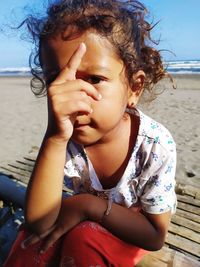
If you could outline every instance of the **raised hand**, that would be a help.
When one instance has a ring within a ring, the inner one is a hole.
[[[73,125],[76,119],[77,113],[85,114],[89,114],[92,112],[92,108],[91,99],[98,101],[101,97],[95,88],[95,87],[81,79],[76,79],[76,74],[77,70],[86,51],[86,47],[84,43],[81,43],[77,50],[73,54],[69,61],[57,77],[50,85],[48,89],[48,103],[49,117],[48,130],[47,132],[49,136],[53,136],[57,139],[65,140],[68,141],[73,133]]]

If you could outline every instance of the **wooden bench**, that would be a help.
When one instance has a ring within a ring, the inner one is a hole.
[[[200,267],[200,189],[188,185],[178,184],[177,185],[176,189],[178,201],[177,213],[173,215],[164,247],[160,251],[152,252],[143,259],[136,267],[164,267],[168,266],[179,267],[177,266],[186,267]],[[26,157],[11,164],[11,163],[0,167],[0,172],[10,177],[20,184],[26,186],[35,163],[36,151]],[[70,192],[67,188],[63,188],[64,191]]]
[[[175,215],[173,215],[167,236],[166,240],[165,245],[161,250],[156,252],[152,252],[148,255],[144,257],[142,261],[136,267],[177,267],[195,267],[200,266],[200,189],[191,186],[178,184],[176,188],[178,203],[177,211]]]

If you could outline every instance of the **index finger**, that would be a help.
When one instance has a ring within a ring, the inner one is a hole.
[[[66,81],[67,80],[75,80],[76,78],[76,73],[79,66],[84,55],[86,51],[86,45],[83,43],[81,43],[75,52],[74,52],[66,66],[64,67],[56,79],[55,82],[60,82],[62,83]]]

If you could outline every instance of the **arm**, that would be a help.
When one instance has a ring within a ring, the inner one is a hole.
[[[121,239],[127,242],[147,250],[159,250],[163,245],[170,221],[171,213],[169,212],[157,215],[153,214],[149,214],[145,212],[135,212],[130,209],[121,206],[113,203],[111,210],[108,216],[104,216],[101,224],[107,229],[115,235]],[[88,210],[88,216],[90,220],[97,221],[97,218],[101,218],[103,214],[106,209],[107,204],[105,200],[94,196],[90,196],[90,204]]]
[[[35,166],[28,185],[26,197],[25,216],[26,222],[31,229],[32,230],[38,232],[42,232],[51,227],[55,222],[59,213],[61,202],[62,193],[63,175],[66,153],[66,142],[57,142],[53,138],[45,137],[42,144]]]
[[[136,212],[132,210],[114,203],[108,216],[103,216],[107,208],[107,200],[95,196],[90,194],[80,194],[64,199],[63,198],[61,209],[54,228],[49,232],[48,230],[45,234],[34,236],[29,239],[25,242],[27,246],[31,245],[48,236],[44,242],[42,249],[43,253],[58,239],[83,220],[90,220],[99,223],[120,239],[131,244],[150,251],[159,250],[163,245],[169,224],[170,218],[170,211],[159,215],[153,215],[145,213]]]
[[[67,64],[60,73],[54,82],[48,87],[48,110],[49,118],[47,131],[45,136],[28,186],[26,198],[25,213],[25,219],[28,227],[35,233],[40,234],[44,232],[53,226],[58,216],[61,207],[62,191],[62,186],[64,173],[64,166],[66,159],[66,146],[73,132],[73,127],[77,114],[80,112],[87,114],[91,112],[91,97],[95,100],[99,100],[99,95],[95,88],[85,81],[76,79],[76,71],[86,50],[86,46],[82,44],[75,52]]]

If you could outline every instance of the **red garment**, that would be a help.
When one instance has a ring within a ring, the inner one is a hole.
[[[74,228],[57,241],[45,254],[38,254],[42,244],[42,241],[25,249],[25,250],[21,248],[21,242],[27,237],[27,233],[23,229],[20,233],[12,248],[4,267],[31,267],[35,266],[44,267],[65,267],[63,266],[79,267],[132,267],[139,262],[144,255],[148,253],[147,251],[126,243],[113,235],[97,223],[87,221],[80,224]]]

